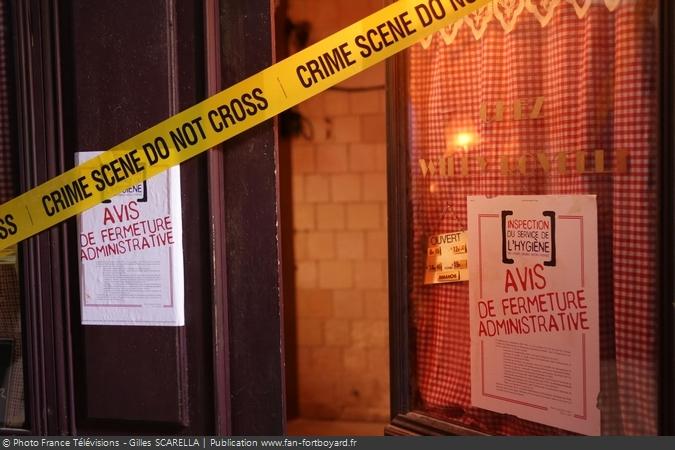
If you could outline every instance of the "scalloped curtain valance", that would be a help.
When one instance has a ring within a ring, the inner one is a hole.
[[[550,22],[558,7],[563,3],[567,3],[573,6],[577,16],[581,19],[585,17],[593,4],[604,4],[610,12],[615,11],[622,2],[627,2],[635,0],[493,0],[493,2],[433,35],[421,41],[422,48],[428,48],[435,35],[439,35],[447,45],[452,43],[460,29],[467,26],[477,40],[482,38],[490,22],[497,20],[501,25],[505,33],[510,33],[514,29],[521,14],[526,11],[535,16],[543,28]]]

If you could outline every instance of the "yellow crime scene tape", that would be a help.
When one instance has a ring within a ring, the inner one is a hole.
[[[488,4],[491,0],[400,0],[282,61],[138,134],[96,157],[38,186],[0,206],[0,249],[8,247],[49,228],[173,166],[183,162],[349,78],[399,52],[451,23]]]

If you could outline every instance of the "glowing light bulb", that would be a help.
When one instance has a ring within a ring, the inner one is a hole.
[[[474,142],[474,137],[473,133],[469,132],[460,132],[455,135],[455,145],[464,149],[465,151],[468,150],[468,146]]]

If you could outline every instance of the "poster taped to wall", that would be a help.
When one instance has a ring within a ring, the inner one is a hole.
[[[474,406],[586,435],[600,435],[600,413],[596,405],[600,387],[599,360],[597,209],[595,196],[534,196],[468,197],[471,350],[471,399]]]
[[[180,168],[176,166],[142,183],[132,187],[78,216],[82,325],[94,325],[184,326],[184,291],[180,186]],[[96,156],[102,152],[80,152],[75,155],[78,164]],[[101,176],[115,176],[112,172]]]

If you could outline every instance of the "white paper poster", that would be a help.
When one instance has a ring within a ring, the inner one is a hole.
[[[478,407],[586,435],[600,435],[600,414],[597,404],[600,382],[598,298],[597,213],[596,196],[503,196],[494,198],[468,197],[472,405]]]
[[[457,232],[434,235],[429,237],[426,257],[424,284],[435,284],[459,282],[468,280],[467,244],[467,231],[457,231]]]
[[[176,166],[81,214],[78,219],[80,266],[80,283],[82,324],[90,325],[184,326],[184,291],[180,186],[180,168]],[[78,164],[96,156],[102,152],[80,152],[75,155]],[[115,177],[114,171],[99,176]]]

